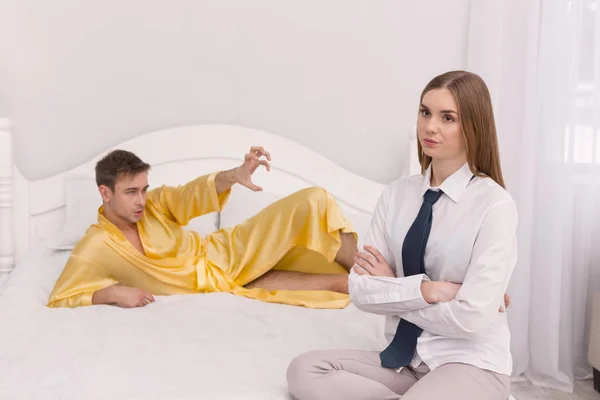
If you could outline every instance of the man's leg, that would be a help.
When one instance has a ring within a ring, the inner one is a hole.
[[[382,367],[379,357],[379,352],[350,350],[326,350],[309,352],[296,357],[289,366],[287,373],[288,390],[297,400],[318,400],[322,399],[331,400],[384,400],[399,399],[417,380],[419,375],[410,369],[406,368],[399,373],[395,370]]]
[[[266,289],[270,291],[275,290],[328,290],[343,293],[348,293],[348,276],[337,274],[314,274],[292,271],[286,271],[272,270],[244,286],[249,289],[256,288]]]
[[[422,378],[403,395],[402,400],[426,400],[433,399],[456,400],[472,399],[483,400],[508,400],[510,388],[510,377],[485,370],[470,365],[457,363],[450,363],[437,368],[427,374]]]
[[[271,270],[245,286],[247,288],[262,288],[268,290],[329,290],[342,293],[348,293],[348,278],[346,274],[331,274],[311,273],[283,270]],[[339,232],[342,244],[338,252],[334,261],[348,270],[354,265],[354,255],[358,252],[354,235],[350,233]],[[317,264],[323,264],[322,260],[316,260]],[[306,257],[306,262],[311,262],[310,258]]]
[[[268,273],[292,248],[301,247],[323,255],[326,264],[336,261],[347,269],[351,269],[356,248],[356,234],[349,229],[348,223],[334,199],[325,190],[318,188],[310,188],[299,191],[272,204],[253,217],[233,228],[221,230],[207,236],[207,258],[221,268],[241,286],[259,287],[271,290],[279,289],[314,290],[323,289],[339,291],[347,293],[347,274],[342,275],[326,274],[292,274],[285,271],[273,271]]]
[[[349,270],[354,266],[354,257],[358,252],[357,241],[354,234],[350,233],[340,232],[340,237],[342,244],[334,260]]]

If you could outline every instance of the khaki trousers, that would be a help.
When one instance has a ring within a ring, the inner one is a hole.
[[[465,364],[455,363],[443,365],[431,371],[424,363],[416,368],[405,367],[400,372],[380,366],[379,352],[350,350],[325,350],[305,353],[295,358],[290,365],[287,372],[288,389],[297,400],[390,400],[394,399],[411,400],[431,400],[435,399],[454,400],[505,400],[509,399],[510,377]]]

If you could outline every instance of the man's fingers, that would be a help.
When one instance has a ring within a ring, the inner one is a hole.
[[[266,167],[267,171],[270,171],[270,166],[269,162],[264,160],[260,160],[259,163],[260,165],[264,165]]]
[[[266,167],[267,171],[270,171],[271,167],[270,168],[270,163],[266,160],[264,160],[260,159],[260,155],[258,155],[255,153],[250,153],[245,156],[245,162],[252,162],[252,161],[256,162],[260,165],[262,165]],[[269,161],[270,161],[270,157],[267,157]]]
[[[261,146],[251,146],[250,152],[253,153],[259,153],[264,152],[264,148]]]
[[[253,162],[251,161],[259,162],[259,156],[253,153],[249,153],[245,155],[245,162]]]
[[[267,160],[271,161],[271,157],[269,152],[268,152],[261,146],[252,146],[251,149],[251,153],[258,155],[259,157],[264,155],[265,157],[266,155]]]
[[[254,191],[262,191],[263,189],[263,188],[254,184],[250,182],[246,184],[243,185]]]

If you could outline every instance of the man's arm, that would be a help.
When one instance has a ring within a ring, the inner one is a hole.
[[[217,176],[221,173],[214,173],[201,176],[181,186],[174,187],[164,185],[149,192],[147,202],[150,207],[154,207],[161,214],[183,226],[187,225],[191,219],[207,214],[221,211],[227,202],[230,194],[230,189],[222,190],[218,194],[216,182]]]
[[[120,285],[116,280],[109,278],[110,274],[105,268],[81,256],[72,254],[67,263],[53,290],[48,303],[48,307],[75,307],[101,304],[116,305],[127,308],[144,306],[154,301],[152,294],[140,289]]]
[[[55,285],[48,302],[48,307],[74,307],[92,305],[94,293],[107,287],[117,284],[116,280],[109,278],[110,274],[102,266],[98,265],[87,259],[76,254],[71,254],[65,267]]]
[[[215,178],[215,184],[217,195],[221,195],[221,194],[229,191],[232,187],[238,181],[237,172],[237,168],[226,171],[222,171],[218,173]]]
[[[149,193],[148,201],[158,207],[161,212],[181,225],[186,225],[193,218],[209,213],[222,211],[228,199],[233,185],[237,183],[245,186],[254,191],[259,191],[263,189],[254,184],[251,179],[252,175],[259,166],[263,165],[270,171],[270,166],[268,162],[259,158],[264,156],[270,161],[270,154],[261,147],[252,147],[250,151],[245,157],[245,161],[241,166],[228,170],[202,176],[182,186],[174,187],[163,186]]]

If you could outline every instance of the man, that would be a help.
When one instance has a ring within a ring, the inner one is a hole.
[[[48,307],[72,307],[96,304],[110,304],[125,307],[142,307],[155,301],[153,295],[163,295],[208,292],[227,292],[265,301],[319,308],[340,308],[349,304],[347,272],[354,264],[357,236],[333,199],[325,190],[317,188],[304,189],[274,203],[243,223],[230,229],[222,229],[205,237],[182,229],[192,218],[223,209],[233,184],[241,184],[255,191],[263,190],[252,182],[251,176],[261,164],[270,171],[270,154],[261,147],[252,147],[240,167],[203,176],[179,187],[163,186],[148,192],[148,172],[151,167],[133,153],[122,150],[112,151],[96,164],[96,180],[103,203],[98,212],[98,223],[91,226],[75,247],[49,298]],[[310,260],[310,265],[302,265],[301,259]]]

